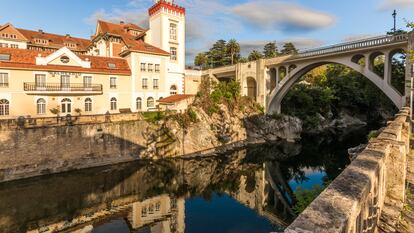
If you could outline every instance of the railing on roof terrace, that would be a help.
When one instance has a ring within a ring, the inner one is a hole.
[[[398,35],[390,35],[374,37],[360,40],[343,43],[329,46],[312,49],[305,50],[301,51],[297,54],[297,57],[306,57],[322,55],[327,54],[340,52],[347,51],[355,49],[365,48],[375,46],[389,44],[397,42],[401,42],[408,41],[408,34],[402,34]]]

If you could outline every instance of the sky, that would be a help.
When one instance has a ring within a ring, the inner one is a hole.
[[[397,28],[405,29],[405,20],[414,20],[414,8],[414,0],[175,0],[176,3],[186,8],[186,43],[187,63],[191,64],[195,55],[199,52],[205,51],[218,39],[235,39],[241,44],[243,56],[253,49],[262,50],[264,44],[275,40],[280,47],[286,42],[293,42],[298,48],[305,49],[383,34],[393,28],[393,19],[391,15],[394,9],[398,11],[397,22]],[[148,8],[153,4],[153,0],[25,0],[0,0],[2,6],[8,6],[0,8],[0,24],[11,23],[16,27],[35,30],[42,29],[50,33],[67,34],[78,37],[89,38],[95,31],[96,20],[100,19],[117,22],[123,21],[136,23],[144,27],[148,26]]]

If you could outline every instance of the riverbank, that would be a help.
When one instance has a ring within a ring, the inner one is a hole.
[[[157,159],[189,155],[202,155],[230,150],[250,144],[268,141],[285,140],[294,141],[300,139],[301,123],[295,118],[286,117],[277,119],[262,115],[252,106],[247,106],[243,109],[230,109],[225,105],[219,105],[218,111],[210,115],[201,108],[194,106],[185,113],[172,113],[157,121],[143,120],[136,120],[89,124],[69,124],[54,126],[32,127],[1,127],[0,133],[0,182],[87,168],[127,162],[142,159]],[[195,117],[187,122],[182,121],[191,114]]]

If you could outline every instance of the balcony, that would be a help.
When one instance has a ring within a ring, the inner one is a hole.
[[[98,94],[103,94],[103,88],[101,84],[88,84],[86,85],[82,83],[65,84],[57,83],[44,83],[40,84],[32,83],[24,83],[24,91],[29,94],[37,94],[48,95],[46,94],[55,95],[75,95]]]

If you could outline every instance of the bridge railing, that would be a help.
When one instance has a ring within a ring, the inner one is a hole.
[[[340,52],[347,51],[355,49],[365,48],[375,46],[393,43],[397,42],[401,42],[408,41],[408,34],[402,34],[398,35],[390,35],[374,37],[360,40],[343,43],[334,45],[317,48],[304,50],[299,52],[297,56],[300,57],[304,57],[317,56],[327,54]]]

